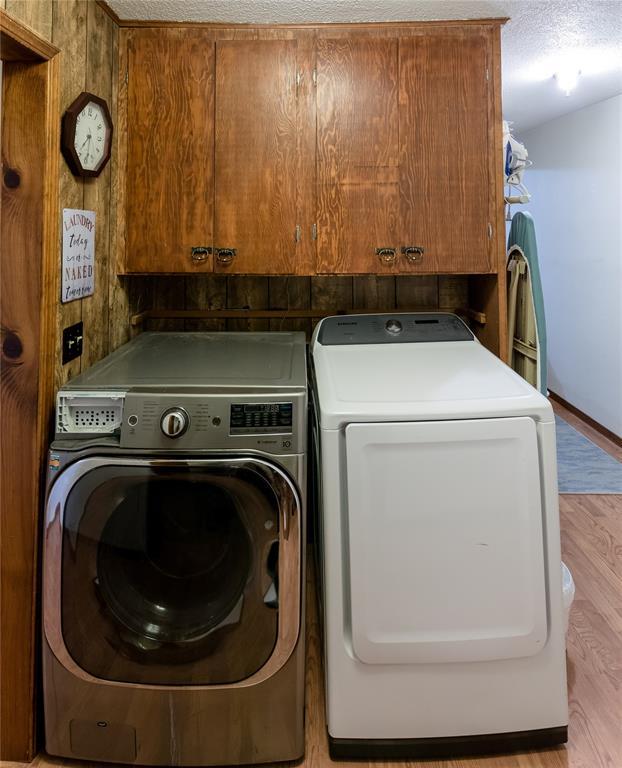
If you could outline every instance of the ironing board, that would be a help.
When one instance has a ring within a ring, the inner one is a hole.
[[[547,391],[547,373],[546,330],[543,295],[539,266],[534,222],[532,216],[526,212],[518,212],[513,217],[508,239],[507,268],[509,273],[508,288],[508,357],[506,362],[524,378],[545,395]]]

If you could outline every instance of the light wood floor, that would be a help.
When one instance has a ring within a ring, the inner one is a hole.
[[[550,750],[503,756],[444,761],[400,762],[341,762],[334,765],[346,768],[392,768],[546,768],[622,768],[622,495],[561,495],[560,502],[563,558],[572,571],[576,586],[576,598],[571,612],[568,642],[568,671],[570,710],[569,741],[567,746]],[[299,768],[319,768],[330,764],[325,727],[318,618],[312,578],[308,581],[308,610],[307,625],[308,647],[306,735],[306,756]],[[605,450],[622,462],[622,450],[560,406],[555,404],[555,411]],[[31,765],[35,768],[58,766],[86,768],[95,764],[59,760],[41,754]],[[4,762],[4,766],[24,768],[23,764]]]

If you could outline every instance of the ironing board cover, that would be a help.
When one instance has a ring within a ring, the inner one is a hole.
[[[522,256],[527,264],[528,275],[531,285],[531,292],[533,299],[533,309],[535,317],[538,347],[538,378],[537,387],[543,395],[547,395],[547,350],[546,327],[542,286],[539,265],[534,220],[529,212],[518,212],[513,217],[508,239],[508,261],[510,261],[513,248],[516,256]],[[508,352],[510,365],[512,360],[513,339],[509,339],[509,347]],[[509,318],[511,327],[515,327],[513,318]]]

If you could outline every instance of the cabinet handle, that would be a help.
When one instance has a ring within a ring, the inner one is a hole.
[[[230,248],[216,248],[216,259],[218,264],[226,266],[231,264],[236,254],[236,249]]]
[[[382,248],[377,248],[376,253],[382,263],[387,264],[391,264],[395,262],[397,253],[395,248],[389,248],[386,247]]]
[[[191,247],[191,256],[193,263],[202,263],[206,261],[208,256],[212,253],[212,247]]]
[[[403,246],[401,249],[401,253],[406,256],[407,260],[411,263],[414,263],[420,260],[424,253],[424,248],[419,246]]]

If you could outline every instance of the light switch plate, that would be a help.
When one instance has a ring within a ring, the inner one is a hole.
[[[68,327],[63,330],[62,361],[63,365],[78,357],[82,354],[83,342],[83,323],[80,322]]]

